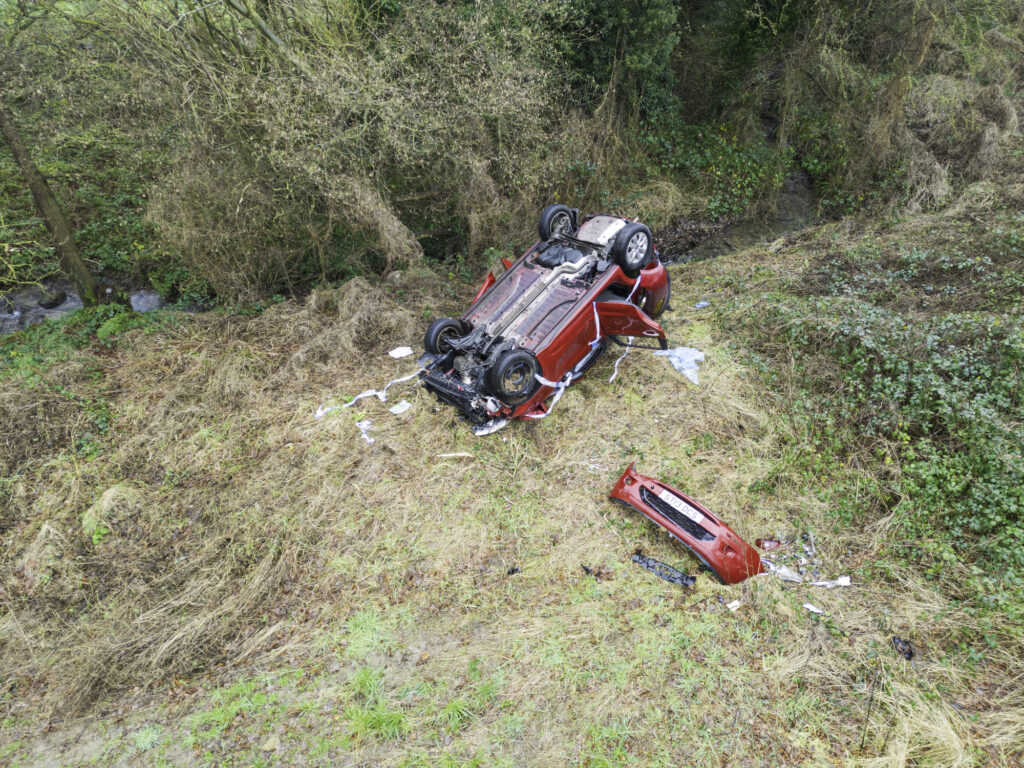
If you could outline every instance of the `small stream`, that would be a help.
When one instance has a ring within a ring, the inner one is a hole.
[[[684,220],[655,233],[659,245],[663,262],[674,263],[705,260],[750,247],[769,243],[784,234],[804,228],[816,220],[817,196],[809,175],[801,169],[790,174],[783,183],[773,215],[723,224],[709,224],[705,222]]]
[[[31,286],[14,290],[0,295],[0,335],[6,335],[53,317],[58,317],[83,307],[82,301],[68,280],[62,279],[46,281],[40,286]],[[150,290],[133,291],[129,296],[132,308],[137,312],[147,312],[162,307],[165,303],[157,292]]]

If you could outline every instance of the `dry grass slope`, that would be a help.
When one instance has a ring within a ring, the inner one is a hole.
[[[398,384],[385,404],[369,398],[317,421],[313,411],[408,372],[414,363],[389,359],[388,348],[417,341],[429,318],[454,311],[466,298],[444,297],[429,273],[408,273],[380,286],[356,280],[252,317],[205,315],[152,335],[134,332],[112,351],[86,351],[56,372],[69,385],[100,356],[117,418],[104,452],[88,461],[56,446],[4,457],[12,475],[4,533],[0,668],[7,711],[0,752],[18,764],[41,764],[64,748],[63,762],[131,762],[162,732],[163,759],[175,763],[252,764],[267,759],[296,764],[607,766],[616,765],[1013,765],[1022,752],[1021,648],[1008,641],[980,664],[946,641],[963,616],[922,579],[893,565],[880,572],[873,561],[887,532],[884,520],[868,530],[843,528],[829,515],[832,468],[812,477],[792,467],[795,427],[710,314],[690,309],[698,299],[724,297],[740,277],[749,291],[764,290],[808,263],[807,251],[797,246],[673,268],[676,310],[664,318],[672,340],[707,351],[700,387],[692,387],[662,359],[633,351],[610,385],[611,355],[563,398],[551,417],[480,440],[421,390]],[[833,591],[786,585],[766,575],[728,589],[701,577],[691,592],[658,581],[627,560],[634,548],[692,570],[693,562],[654,528],[605,498],[618,472],[630,461],[705,501],[746,537],[813,530],[830,573],[853,573],[853,588]],[[23,428],[57,434],[66,414],[38,412]],[[913,665],[894,655],[888,642],[894,634],[912,638],[920,651]],[[4,416],[31,408],[22,391],[5,383]],[[124,724],[97,733],[94,719],[139,708]],[[374,444],[364,443],[354,422],[372,420]],[[580,564],[607,569],[607,581],[585,577]],[[404,397],[415,406],[401,417],[386,408]],[[808,599],[827,612],[818,619],[800,607]],[[56,737],[40,735],[47,721],[59,724]]]

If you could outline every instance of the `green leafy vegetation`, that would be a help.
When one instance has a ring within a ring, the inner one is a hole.
[[[181,308],[221,304],[213,312],[137,314],[113,302],[48,321],[0,339],[0,577],[6,590],[0,622],[0,760],[12,763],[199,765],[600,766],[740,765],[1017,766],[1024,706],[1013,682],[1024,674],[1024,434],[1020,376],[1024,355],[1024,156],[1020,136],[1023,20],[1012,2],[923,2],[499,0],[484,2],[26,2],[0,4],[0,94],[72,222],[88,266],[122,293],[148,284]],[[462,311],[485,272],[535,238],[536,212],[550,201],[638,216],[657,229],[691,218],[707,231],[771,211],[795,176],[812,179],[822,215],[842,216],[709,261],[671,265],[674,310],[663,318],[671,340],[706,351],[699,388],[649,354],[602,360],[564,395],[552,416],[479,441],[412,383],[400,391],[414,406],[400,418],[372,398],[318,420],[315,411],[396,377],[388,349],[417,342],[430,319]],[[832,590],[759,576],[729,588],[701,576],[683,591],[632,566],[635,548],[693,572],[697,562],[636,514],[606,502],[613,477],[629,462],[697,496],[746,538],[817,536],[823,578],[850,574],[853,586]],[[0,145],[0,290],[47,280],[58,273],[52,245],[5,145]],[[893,651],[896,634],[915,643],[913,663]],[[373,420],[374,444],[361,441],[354,421]]]
[[[893,514],[894,556],[922,563],[927,573],[944,582],[955,571],[968,610],[982,615],[994,611],[1020,618],[1022,607],[1016,597],[1024,575],[1024,494],[1021,370],[1024,359],[1024,325],[1021,321],[1020,214],[1006,212],[964,225],[949,221],[922,232],[910,221],[896,238],[878,235],[827,251],[801,278],[788,280],[785,289],[764,296],[769,306],[740,324],[756,348],[768,351],[785,348],[800,368],[802,396],[793,403],[794,411],[808,429],[814,456],[834,461],[863,461],[877,470],[875,500],[846,518],[850,524],[862,524],[870,513]]]

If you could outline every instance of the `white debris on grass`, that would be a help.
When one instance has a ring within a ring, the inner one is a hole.
[[[772,573],[784,581],[796,583],[802,583],[803,579],[801,575],[785,565],[778,564],[763,557],[762,562],[768,569]]]
[[[741,600],[735,600],[725,605],[730,611],[735,612],[741,605]]]
[[[331,412],[338,409],[342,407],[337,405],[325,408],[322,402],[314,414],[314,418],[319,419]]]
[[[409,356],[413,354],[413,348],[406,346],[400,346],[389,351],[388,353],[390,357],[397,359]]]
[[[388,389],[393,385],[403,383],[413,379],[426,369],[421,367],[409,375],[392,380],[386,384],[382,390],[366,390],[357,395],[351,400],[343,405],[324,408],[322,403],[313,416],[318,419],[336,409],[344,409],[350,407],[360,400],[367,397],[375,396],[382,402],[386,402],[387,398],[386,394]]]
[[[695,309],[700,309],[705,308],[710,306],[710,302],[706,300],[702,300],[695,304]]]
[[[475,435],[479,437],[489,435],[494,433],[505,427],[508,423],[507,419],[497,417],[485,423],[486,424],[472,426],[471,429]]]
[[[399,415],[406,412],[412,407],[411,403],[403,399],[401,402],[391,407],[389,410],[392,414]]]
[[[801,606],[810,612],[820,615],[824,615],[825,611],[813,604],[814,603],[806,602]]]
[[[837,587],[844,587],[851,586],[851,577],[847,575],[848,576],[841,576],[834,580],[823,580],[811,582],[809,585],[823,587],[830,589]]]
[[[369,444],[373,444],[376,440],[368,434],[372,426],[372,421],[368,420],[363,420],[365,421],[356,422],[356,426],[360,429],[362,438]]]
[[[694,384],[698,386],[698,364],[704,361],[706,355],[697,349],[688,347],[679,347],[674,349],[654,351],[654,355],[667,357],[675,369],[684,375]]]
[[[627,354],[628,354],[630,347],[626,347],[625,350],[619,358],[615,361],[613,373],[609,379],[609,383],[614,381],[618,374],[619,365]]]

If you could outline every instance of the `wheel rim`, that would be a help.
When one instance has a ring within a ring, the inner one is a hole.
[[[550,226],[550,231],[552,235],[568,234],[571,229],[571,217],[566,213],[562,212],[557,214],[552,218]]]
[[[646,254],[648,249],[648,238],[646,234],[642,232],[638,232],[632,236],[628,242],[626,250],[626,259],[629,264],[634,265],[639,265],[642,261]]]
[[[528,391],[532,381],[532,372],[526,363],[516,363],[507,369],[502,377],[502,389],[507,395],[514,396],[522,395]]]
[[[451,351],[452,347],[451,342],[457,338],[458,336],[454,328],[451,328],[442,330],[438,336],[437,347],[440,352],[446,352]]]

